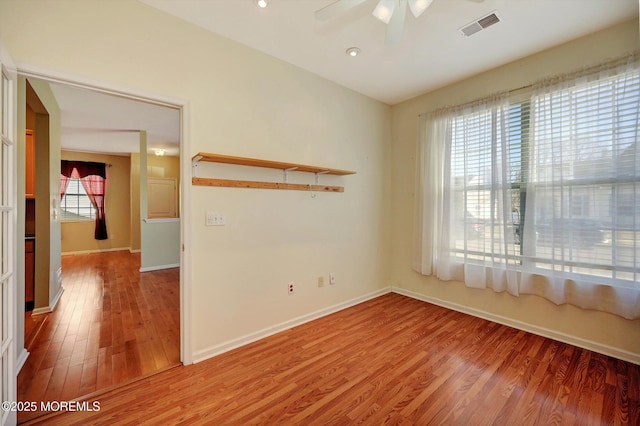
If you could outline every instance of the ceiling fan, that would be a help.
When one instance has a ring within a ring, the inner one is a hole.
[[[376,18],[388,25],[386,35],[386,43],[391,44],[395,43],[401,39],[406,14],[407,4],[416,19],[430,6],[433,0],[378,0],[377,5],[372,13]],[[368,0],[338,0],[316,11],[315,14],[316,19],[324,21],[332,18]],[[468,0],[479,3],[485,0]]]

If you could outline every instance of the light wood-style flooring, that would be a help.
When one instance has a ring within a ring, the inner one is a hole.
[[[64,291],[54,313],[32,316],[29,312],[25,316],[25,345],[30,354],[18,377],[18,401],[67,401],[121,384],[180,363],[179,322],[180,315],[179,292],[179,268],[140,273],[140,255],[122,251],[80,255],[62,256],[62,280]],[[29,419],[35,413],[19,413],[19,420]]]
[[[100,411],[57,414],[43,420],[52,425],[178,425],[276,425],[372,425],[391,424],[414,425],[640,425],[640,366],[395,294],[391,293],[275,335],[194,365],[176,367],[86,400],[99,403]]]

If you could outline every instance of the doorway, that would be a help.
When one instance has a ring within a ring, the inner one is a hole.
[[[154,268],[154,272],[140,274],[140,248],[142,244],[134,244],[131,233],[132,223],[147,219],[143,217],[131,217],[129,221],[129,243],[126,247],[116,239],[123,233],[114,231],[114,238],[110,238],[93,249],[84,250],[78,249],[73,254],[65,253],[65,259],[63,265],[67,264],[69,271],[77,270],[78,263],[86,265],[90,264],[87,259],[91,259],[101,265],[107,265],[116,259],[119,264],[129,264],[124,268],[137,268],[137,270],[126,272],[130,275],[135,272],[142,276],[141,280],[146,282],[155,281],[164,286],[167,282],[178,280],[178,287],[173,290],[176,294],[179,312],[178,337],[179,342],[175,352],[179,354],[179,361],[188,364],[190,360],[185,355],[185,342],[187,334],[185,332],[185,307],[184,298],[180,299],[179,295],[184,293],[184,252],[180,250],[184,237],[184,223],[177,221],[178,235],[175,250],[178,254],[177,264],[161,264]],[[163,146],[165,154],[169,149],[173,149],[177,159],[179,182],[180,205],[186,205],[185,200],[188,195],[184,188],[186,186],[184,177],[186,173],[182,164],[184,148],[183,138],[180,130],[185,111],[183,103],[169,103],[138,95],[127,94],[120,91],[75,83],[71,84],[67,81],[62,81],[42,75],[33,76],[28,71],[23,74],[29,79],[37,79],[45,82],[55,88],[62,87],[62,91],[71,89],[83,91],[83,96],[90,97],[104,97],[112,102],[116,97],[118,101],[125,100],[130,103],[138,103],[142,105],[151,105],[156,108],[162,108],[174,111],[176,119],[174,124],[177,129],[178,140],[175,147]],[[129,153],[128,157],[126,152],[105,152],[105,141],[116,135],[130,139],[134,138],[138,147],[142,146],[141,129],[134,127],[129,123],[122,124],[117,127],[100,126],[90,120],[83,125],[67,126],[72,140],[74,136],[87,141],[86,133],[92,133],[99,138],[100,142],[96,145],[100,147],[99,151],[95,149],[83,149],[73,145],[67,150],[64,133],[61,139],[60,151],[72,156],[83,155],[93,156],[100,155],[114,155],[128,158],[129,168],[136,168],[135,164],[140,164],[140,158],[147,152]],[[154,134],[146,130],[145,137],[150,137],[146,142],[150,151],[158,141],[153,139]],[[151,173],[159,173],[162,168],[156,165]],[[62,208],[57,204],[57,211],[53,214],[59,216]],[[17,322],[24,322],[25,318],[18,314]],[[77,258],[66,261],[66,255]],[[86,223],[80,223],[80,227],[90,225]],[[107,266],[105,272],[113,268]],[[130,158],[137,157],[137,162]],[[60,256],[65,250],[61,248]],[[64,115],[65,107],[61,106]],[[70,235],[78,235],[71,231]],[[76,259],[84,259],[77,263]],[[93,267],[95,271],[100,267]],[[140,371],[149,371],[142,368]],[[136,200],[131,198],[133,204]],[[64,122],[61,128],[65,128]],[[136,176],[140,176],[139,170]],[[63,277],[66,271],[62,271]],[[143,188],[141,192],[146,192]],[[138,259],[136,264],[136,254]]]

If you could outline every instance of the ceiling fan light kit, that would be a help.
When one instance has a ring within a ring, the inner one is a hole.
[[[402,0],[379,0],[377,5],[372,14],[378,19],[388,25],[396,9],[396,5],[399,4],[402,8],[404,5]],[[434,0],[408,0],[408,4],[411,11],[415,18],[418,18],[431,4]]]
[[[423,14],[428,7],[432,4],[433,0],[378,0],[377,4],[372,13],[374,17],[387,24],[386,39],[386,44],[393,44],[397,42],[401,39],[405,20],[407,5],[416,19]],[[316,19],[323,21],[333,18],[346,11],[368,0],[337,0],[332,3],[316,11],[315,14]],[[477,3],[481,3],[486,0],[468,0]]]
[[[430,6],[433,1],[434,0],[409,0],[409,6],[414,17],[417,18]]]
[[[375,8],[372,13],[375,17],[386,24],[388,25],[395,10],[396,0],[380,0]]]

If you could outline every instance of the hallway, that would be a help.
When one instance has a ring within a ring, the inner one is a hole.
[[[180,301],[179,268],[140,273],[140,254],[131,254],[126,250],[91,254],[62,256],[62,283],[64,292],[54,312],[32,318],[29,312],[25,316],[25,343],[30,354],[18,377],[18,401],[66,401],[125,383],[139,377],[163,370],[180,363]],[[33,413],[22,413],[21,420],[33,417]]]

